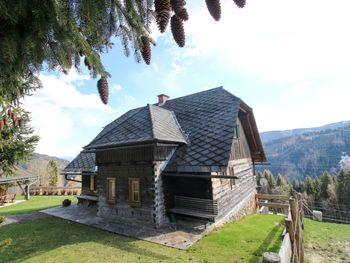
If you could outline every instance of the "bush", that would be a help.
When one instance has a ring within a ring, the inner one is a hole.
[[[67,207],[71,205],[71,200],[70,199],[66,199],[62,201],[62,205],[63,207]]]
[[[0,224],[4,222],[5,221],[5,217],[1,216],[0,217]]]

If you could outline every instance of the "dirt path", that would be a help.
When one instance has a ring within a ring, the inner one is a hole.
[[[330,262],[339,263],[350,263],[350,242],[344,241],[340,242],[329,243],[328,246],[316,244],[307,244],[304,246],[305,252],[306,262],[313,263],[326,263]]]
[[[0,224],[0,227],[7,225],[23,222],[33,220],[45,218],[51,217],[52,216],[39,212],[34,212],[36,213],[25,214],[11,215],[7,215],[5,216],[5,220],[4,222]]]

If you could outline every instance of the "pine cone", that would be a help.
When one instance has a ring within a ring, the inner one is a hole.
[[[106,78],[102,77],[98,80],[97,85],[98,90],[100,97],[100,98],[104,104],[107,104],[108,102],[108,83]]]
[[[163,11],[163,10],[167,10],[171,11],[170,0],[156,0],[154,1],[155,9],[155,10],[157,13]]]
[[[171,18],[171,29],[173,37],[176,42],[180,47],[184,47],[185,45],[185,33],[183,23],[183,21],[175,15],[174,14]]]
[[[175,12],[178,17],[183,20],[186,21],[189,19],[189,15],[186,8],[181,8],[183,9],[176,10]]]
[[[143,59],[147,65],[149,65],[151,61],[151,51],[150,40],[148,36],[143,36],[141,37],[142,47],[141,52]]]
[[[157,12],[156,17],[156,21],[160,32],[163,33],[164,33],[169,22],[171,14],[170,15],[170,10],[164,9],[164,10]]]
[[[25,125],[25,120],[22,116],[19,121],[19,124],[22,129]]]
[[[235,4],[240,8],[243,8],[245,5],[246,4],[246,0],[234,0]]]
[[[12,111],[11,117],[14,123],[15,121],[16,123],[17,118],[17,114],[13,112]]]
[[[209,11],[209,12],[214,19],[214,20],[219,21],[221,16],[221,9],[220,0],[206,0],[206,4]]]

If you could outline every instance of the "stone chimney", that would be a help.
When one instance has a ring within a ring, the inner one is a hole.
[[[160,94],[159,96],[158,94],[158,103],[159,105],[163,105],[170,97],[164,94]]]

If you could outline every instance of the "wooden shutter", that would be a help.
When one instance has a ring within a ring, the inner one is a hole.
[[[116,201],[116,179],[114,178],[107,178],[107,201],[110,203],[115,203]]]

